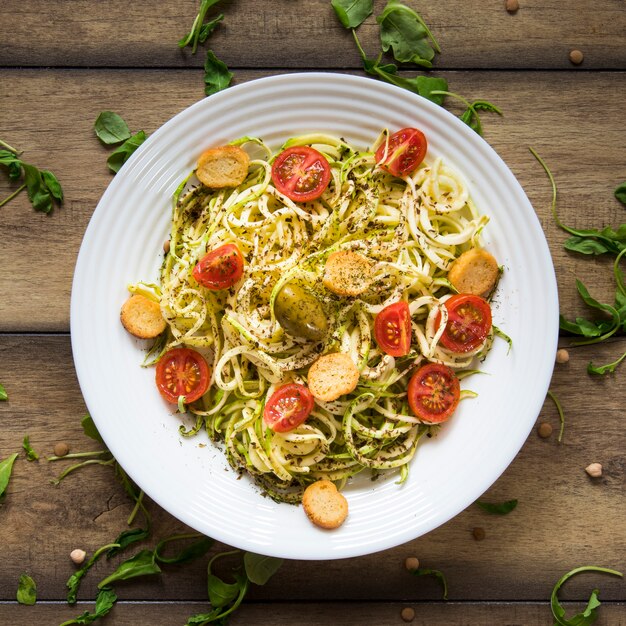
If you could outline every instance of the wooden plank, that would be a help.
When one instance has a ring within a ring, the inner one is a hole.
[[[63,184],[66,197],[65,205],[48,217],[33,211],[23,193],[0,211],[0,231],[4,236],[0,254],[0,267],[12,269],[0,273],[0,293],[6,294],[0,305],[0,331],[66,331],[69,327],[69,297],[74,266],[81,240],[93,210],[112,177],[105,166],[108,152],[93,135],[93,122],[102,110],[115,110],[124,116],[133,132],[143,128],[149,134],[181,110],[203,97],[202,71],[46,70],[0,70],[0,80],[5,90],[0,117],[0,138],[24,151],[23,159],[55,172]],[[567,236],[557,228],[550,213],[551,189],[541,169],[527,149],[533,145],[550,165],[559,184],[559,211],[563,221],[575,227],[616,225],[624,221],[624,208],[613,197],[613,188],[625,178],[626,156],[623,149],[624,105],[626,98],[626,74],[602,73],[586,74],[492,72],[472,73],[455,72],[447,74],[451,89],[473,98],[485,98],[501,105],[505,117],[484,114],[485,136],[519,178],[536,210],[548,238],[559,281],[562,312],[571,317],[587,312],[576,293],[574,276],[582,277],[599,299],[611,300],[615,289],[609,259],[589,259],[568,253],[561,247]],[[263,72],[240,71],[235,77],[239,83],[267,74]],[[0,198],[4,198],[14,187],[3,174],[0,178]],[[457,115],[462,110],[453,103],[449,106]]]
[[[410,608],[416,611],[412,626],[492,626],[498,624],[509,626],[544,626],[552,619],[548,601],[525,604],[507,603],[498,604],[490,603],[331,603],[320,604],[308,603],[252,604],[244,603],[229,619],[229,625],[240,626],[251,624],[258,626],[325,626],[330,623],[345,626],[395,626],[404,623],[401,617],[401,609]],[[194,614],[208,611],[207,605],[191,603],[181,604],[122,602],[113,608],[108,618],[109,622],[119,626],[151,626],[155,624],[184,624],[187,618]],[[93,610],[93,605],[80,604],[73,608],[63,605],[39,603],[30,607],[13,604],[0,604],[0,622],[15,626],[31,626],[35,624],[52,624],[71,619],[85,610]],[[626,605],[602,602],[596,626],[623,626],[626,622]],[[580,605],[564,604],[569,615],[582,610]]]
[[[508,69],[573,68],[567,55],[576,47],[586,55],[581,69],[624,68],[626,64],[626,12],[622,4],[614,0],[573,0],[567,3],[548,3],[537,0],[521,0],[519,11],[515,15],[505,12],[504,2],[452,0],[444,3],[406,3],[419,10],[440,44],[442,52],[435,64],[438,69],[480,68]],[[93,3],[86,0],[67,0],[50,4],[42,0],[4,0],[0,25],[0,66],[200,67],[204,61],[204,48],[195,56],[179,50],[177,43],[189,30],[198,9],[198,0],[171,3],[161,0],[151,3],[150,8],[120,0]],[[279,0],[252,3],[230,0],[220,3],[209,12],[210,17],[222,12],[226,17],[211,37],[208,44],[229,66],[255,68],[361,68],[361,60],[350,33],[340,25],[328,0],[310,0],[304,4]],[[374,13],[358,31],[364,48],[374,58],[380,49],[379,29],[375,19],[385,5],[384,0],[376,0]]]
[[[623,374],[595,380],[584,372],[590,358],[603,362],[626,348],[626,340],[611,344],[576,348],[568,364],[556,368],[551,387],[565,408],[567,422],[563,442],[557,443],[558,415],[548,399],[538,421],[548,420],[556,430],[550,439],[541,439],[533,431],[518,456],[483,498],[492,502],[518,498],[518,507],[506,517],[492,516],[473,505],[436,531],[384,552],[358,558],[323,562],[287,561],[279,573],[264,587],[252,588],[249,599],[267,601],[440,601],[441,589],[433,577],[414,578],[404,568],[405,557],[418,556],[423,567],[442,569],[448,580],[450,600],[548,600],[554,582],[573,567],[592,564],[626,571],[626,538],[623,532],[626,503],[624,496],[626,435],[623,425],[623,408],[626,402]],[[65,582],[74,570],[67,555],[77,546],[91,552],[114,539],[125,528],[131,505],[109,467],[87,467],[55,487],[48,482],[71,462],[49,463],[45,459],[58,441],[66,441],[75,452],[94,449],[94,444],[83,436],[79,420],[86,411],[73,370],[69,336],[0,336],[0,379],[9,393],[9,402],[0,402],[0,459],[19,451],[25,434],[42,457],[38,462],[27,463],[22,453],[16,464],[0,516],[4,530],[0,574],[0,600],[13,600],[19,575],[26,571],[38,581],[40,600],[62,600],[65,596]],[[205,559],[184,566],[165,568],[163,576],[132,580],[118,586],[120,599],[207,600]],[[563,600],[585,601],[594,585],[601,587],[603,600],[623,601],[626,597],[622,580],[590,574],[572,579],[563,590]],[[117,561],[101,560],[84,579],[79,599],[95,599],[97,582],[113,570]],[[154,518],[153,541],[185,529],[181,524],[150,502]],[[591,480],[583,470],[591,462],[601,462],[606,470],[600,480]],[[481,526],[486,534],[484,541],[473,540],[472,529]]]

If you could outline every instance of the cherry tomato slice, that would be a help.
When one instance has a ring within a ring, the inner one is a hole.
[[[377,314],[375,319],[374,332],[376,341],[379,347],[387,354],[391,356],[398,357],[407,355],[410,351],[411,341],[411,318],[408,304],[404,300],[396,303],[389,305]]]
[[[378,148],[375,155],[376,161],[380,167],[397,177],[401,177],[415,170],[421,163],[424,159],[427,151],[427,141],[425,136],[420,130],[413,128],[405,128],[391,135],[387,143],[383,142]]]
[[[222,290],[230,287],[240,279],[243,273],[244,261],[241,251],[235,244],[230,243],[221,246],[206,254],[195,266],[192,273],[198,283],[211,290]]]
[[[429,423],[440,423],[446,421],[454,412],[459,402],[460,394],[460,383],[453,371],[445,365],[433,363],[428,363],[417,370],[411,378],[408,387],[408,402],[413,413],[422,420]]]
[[[456,353],[470,352],[478,347],[484,342],[492,327],[492,318],[490,304],[481,297],[473,294],[457,294],[448,299],[444,305],[448,312],[448,321],[445,329],[440,339],[440,343],[449,350]],[[437,326],[441,316],[437,318]]]
[[[313,200],[320,197],[330,182],[331,172],[327,159],[318,151],[308,146],[295,146],[285,150],[279,154],[272,166],[272,179],[278,191],[294,201],[305,202]]]
[[[314,406],[314,397],[306,386],[295,383],[288,383],[278,388],[267,401],[264,409],[263,418],[266,424],[274,431],[280,433],[292,430],[304,422],[308,417]]]
[[[187,404],[200,398],[208,390],[210,379],[210,369],[205,360],[197,351],[187,348],[174,348],[166,353],[158,362],[156,368],[156,385],[163,398],[169,403],[177,403],[179,396],[184,396]]]

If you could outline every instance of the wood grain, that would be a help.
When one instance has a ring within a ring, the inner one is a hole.
[[[251,624],[255,626],[326,626],[330,623],[345,626],[397,626],[404,623],[400,615],[403,608],[412,608],[415,612],[415,619],[410,623],[414,626],[491,626],[495,624],[510,626],[544,626],[550,623],[551,614],[548,602],[523,604],[509,603],[366,603],[342,603],[315,604],[309,602],[305,603],[256,604],[244,603],[228,622],[233,626],[243,626]],[[124,602],[114,606],[106,622],[119,626],[150,626],[154,624],[183,625],[189,616],[209,610],[205,604],[186,603],[168,604],[160,602],[148,603],[132,603]],[[31,626],[35,624],[55,624],[72,618],[84,611],[93,609],[93,605],[82,603],[73,608],[62,604],[38,604],[30,607],[0,604],[0,622],[14,626]],[[623,626],[626,622],[626,605],[602,602],[596,626]],[[566,603],[567,616],[582,610],[584,606]]]
[[[25,151],[21,158],[55,172],[63,184],[67,201],[49,217],[33,211],[23,193],[0,211],[0,230],[5,238],[0,250],[0,267],[12,269],[0,273],[0,331],[67,331],[69,327],[69,297],[76,258],[89,218],[112,177],[106,167],[107,150],[93,135],[93,123],[102,109],[120,112],[134,132],[143,128],[149,134],[177,113],[202,97],[202,71],[118,70],[0,70],[0,81],[8,95],[0,101],[0,138]],[[484,115],[485,137],[509,165],[523,185],[545,230],[555,264],[562,312],[569,317],[587,313],[576,292],[574,276],[582,278],[599,300],[612,301],[615,288],[609,259],[583,257],[566,252],[562,247],[567,235],[557,228],[550,212],[551,187],[527,147],[532,145],[550,165],[559,185],[559,212],[563,221],[574,227],[614,225],[624,222],[624,207],[613,198],[613,188],[626,178],[626,154],[622,146],[625,122],[626,73],[565,74],[554,72],[446,72],[451,88],[472,97],[487,98],[502,107],[504,117]],[[237,83],[257,78],[268,72],[237,71]],[[0,197],[5,197],[14,188],[3,175],[0,179]],[[450,109],[458,114],[462,110],[452,103]]]
[[[552,3],[535,0],[521,0],[519,11],[515,15],[505,12],[503,0],[451,0],[447,2],[406,3],[420,11],[439,43],[443,53],[434,63],[437,69],[481,68],[574,69],[568,58],[570,50],[577,48],[584,52],[584,63],[576,69],[623,69],[626,65],[626,17],[620,0],[574,0]],[[9,67],[30,66],[114,67],[201,67],[205,60],[204,47],[195,56],[179,50],[176,42],[189,31],[200,2],[193,0],[173,3],[161,0],[146,5],[118,0],[94,3],[87,0],[66,0],[54,3],[53,11],[45,0],[4,0],[0,12],[0,65]],[[213,7],[209,15],[225,14],[224,20],[210,38],[207,45],[231,67],[242,68],[361,68],[361,61],[350,33],[340,25],[328,0],[307,0],[304,12],[301,3],[293,0],[269,0],[251,5],[243,0],[226,0]],[[374,13],[358,30],[364,49],[374,58],[381,48],[375,18],[387,3],[376,0]]]
[[[491,502],[518,498],[518,507],[506,517],[489,515],[473,505],[433,532],[391,550],[359,558],[321,562],[286,561],[279,574],[264,587],[252,588],[251,601],[439,601],[442,593],[437,581],[428,577],[414,578],[403,568],[406,556],[418,556],[423,567],[439,568],[447,575],[450,600],[546,601],[557,578],[574,567],[591,563],[626,571],[626,538],[623,532],[625,515],[626,435],[622,424],[626,393],[621,376],[594,379],[585,374],[587,360],[605,361],[626,348],[625,340],[606,345],[573,349],[569,364],[556,367],[551,388],[561,400],[567,420],[563,442],[556,441],[559,422],[554,405],[547,399],[538,421],[550,421],[556,432],[547,441],[531,432],[523,448],[501,478],[482,497]],[[65,582],[74,569],[67,555],[77,546],[90,552],[111,541],[125,528],[131,505],[109,467],[86,467],[54,487],[48,482],[72,462],[46,462],[56,442],[66,441],[74,452],[94,449],[94,443],[83,435],[79,421],[86,411],[74,372],[68,336],[0,335],[0,375],[10,400],[0,403],[0,459],[19,451],[25,434],[42,457],[38,462],[27,462],[22,454],[16,463],[0,517],[4,529],[0,573],[0,599],[13,600],[19,575],[26,571],[38,581],[40,600],[59,600],[65,598]],[[121,600],[206,600],[205,559],[178,568],[168,567],[162,576],[129,581],[117,587]],[[624,600],[624,582],[591,574],[572,579],[562,591],[563,600],[585,601],[594,585],[600,585],[603,600]],[[114,569],[116,562],[101,560],[85,578],[78,598],[87,600],[95,598],[97,582]],[[153,541],[184,529],[180,523],[151,502],[154,518]],[[604,477],[594,481],[583,470],[591,461],[604,464]],[[485,529],[485,540],[475,541],[471,534],[474,527]],[[507,407],[503,407],[502,420],[508,417]]]

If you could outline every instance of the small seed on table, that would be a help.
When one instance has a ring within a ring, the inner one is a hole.
[[[83,563],[86,557],[86,553],[84,550],[80,549],[74,549],[70,554],[70,558],[74,564],[79,565]]]
[[[601,477],[603,469],[601,464],[596,462],[597,463],[592,463],[585,468],[585,470],[590,477],[597,478]]]
[[[518,11],[519,7],[519,1],[517,0],[505,0],[505,7],[506,11],[510,13],[514,13]]]
[[[555,356],[556,363],[561,364],[566,363],[569,361],[570,357],[569,352],[565,349],[559,349],[556,353],[556,358]]]
[[[552,426],[548,423],[546,422],[542,422],[538,427],[537,431],[540,438],[548,438],[552,434],[553,430]]]
[[[405,560],[405,568],[409,571],[417,570],[419,567],[419,560],[415,557],[407,557]]]
[[[69,445],[63,442],[60,442],[55,445],[53,450],[55,455],[59,457],[61,457],[66,456],[69,452]]]
[[[401,616],[402,620],[406,622],[410,622],[414,620],[415,616],[415,612],[413,608],[409,607],[404,607],[401,612]]]
[[[472,532],[472,535],[476,541],[480,541],[484,540],[485,536],[485,532],[483,528],[479,527],[475,527]]]
[[[582,52],[582,51],[575,49],[569,52],[569,59],[571,63],[575,65],[579,65],[583,62],[584,56]]]

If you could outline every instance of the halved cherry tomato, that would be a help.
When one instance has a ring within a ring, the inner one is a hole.
[[[413,413],[423,421],[431,423],[439,423],[447,420],[455,410],[459,402],[460,394],[460,383],[453,371],[445,365],[433,363],[428,363],[417,370],[410,380],[408,387],[408,402]]]
[[[405,128],[391,135],[387,143],[383,142],[378,148],[375,155],[376,161],[381,167],[393,175],[400,177],[405,175],[416,169],[424,159],[427,151],[427,141],[425,136],[420,130],[413,128]]]
[[[180,396],[184,396],[186,403],[193,402],[202,396],[208,389],[210,380],[210,370],[204,358],[197,351],[187,348],[174,348],[166,353],[158,362],[156,368],[156,383],[159,391],[166,402],[177,403]]]
[[[440,343],[449,350],[456,353],[464,353],[474,350],[484,342],[492,327],[492,318],[490,304],[481,297],[473,294],[457,294],[448,299],[444,305],[448,312],[448,321],[445,329],[440,339]],[[439,315],[436,321],[437,325],[441,316]]]
[[[193,276],[198,283],[211,290],[219,290],[228,288],[237,282],[243,274],[244,260],[241,252],[235,244],[230,243],[221,246],[206,254],[196,265],[193,270]]]
[[[389,305],[377,314],[375,321],[374,331],[377,344],[385,353],[391,356],[398,357],[407,355],[410,351],[411,341],[411,318],[408,304],[404,300],[396,303]]]
[[[266,424],[273,430],[280,433],[292,430],[304,422],[308,417],[314,406],[314,397],[306,386],[295,383],[288,383],[278,388],[267,401],[264,410],[263,418]]]
[[[319,151],[307,146],[295,146],[285,150],[277,157],[272,166],[272,179],[278,191],[294,201],[305,202],[319,198],[329,184],[331,176],[330,166],[326,158]]]

